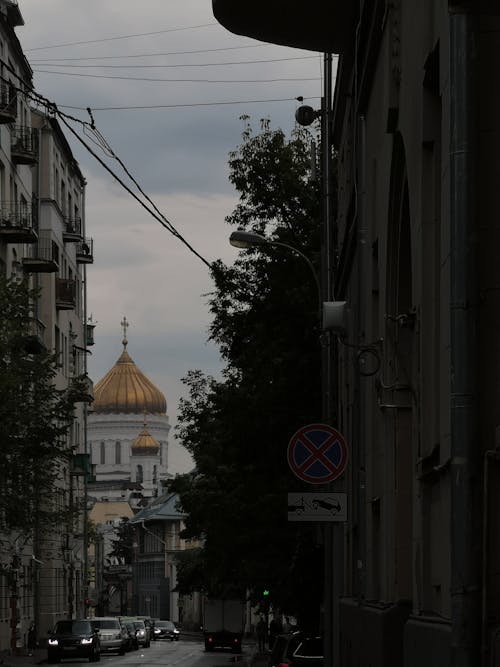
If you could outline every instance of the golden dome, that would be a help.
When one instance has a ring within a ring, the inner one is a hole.
[[[124,350],[115,365],[94,387],[94,400],[92,408],[95,413],[106,413],[119,414],[123,413],[142,414],[146,413],[153,414],[166,414],[167,405],[165,397],[143,373],[135,364],[126,350],[127,340],[123,339]]]
[[[151,436],[147,429],[146,424],[144,424],[144,427],[137,439],[134,440],[131,446],[132,455],[157,455],[160,449],[160,445],[153,436]]]

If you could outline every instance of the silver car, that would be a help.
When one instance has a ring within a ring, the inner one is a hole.
[[[100,640],[101,652],[116,652],[121,655],[125,655],[127,644],[127,638],[125,632],[119,619],[115,617],[97,617],[90,620],[93,626],[97,630]]]

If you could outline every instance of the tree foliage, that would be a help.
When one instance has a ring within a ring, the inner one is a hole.
[[[116,538],[112,542],[112,548],[109,554],[119,559],[125,564],[131,564],[133,561],[136,538],[136,530],[134,524],[130,523],[128,517],[122,517],[119,525],[116,530]]]
[[[194,472],[176,479],[173,485],[188,516],[185,536],[204,538],[203,559],[205,589],[211,594],[227,586],[251,589],[256,600],[264,588],[270,589],[272,601],[292,613],[319,608],[319,581],[322,575],[321,552],[313,528],[287,523],[287,492],[301,490],[300,482],[291,474],[286,461],[286,447],[291,436],[300,427],[320,419],[320,350],[318,320],[318,295],[314,279],[305,260],[286,248],[271,245],[241,252],[230,267],[219,260],[213,267],[214,290],[209,302],[213,317],[209,336],[218,346],[226,364],[221,381],[192,370],[184,379],[190,395],[180,402],[178,436],[197,464]],[[230,180],[241,195],[236,208],[226,219],[230,226],[259,233],[273,240],[296,248],[318,265],[320,201],[317,182],[311,178],[310,135],[300,128],[288,139],[281,130],[271,130],[266,123],[256,136],[247,122],[241,146],[230,155]],[[301,578],[300,590],[293,584]]]
[[[2,464],[0,468],[0,533],[15,531],[28,534],[35,527],[55,525],[68,518],[68,501],[58,481],[64,476],[72,451],[68,444],[68,431],[74,417],[74,403],[80,399],[85,386],[77,378],[64,389],[56,389],[55,380],[58,360],[54,354],[48,351],[31,352],[29,331],[32,305],[37,296],[26,284],[0,277],[0,405],[0,439],[2,454]]]

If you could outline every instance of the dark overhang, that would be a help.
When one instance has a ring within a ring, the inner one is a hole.
[[[346,47],[346,39],[350,39],[356,3],[351,0],[310,0],[306,2],[295,0],[212,0],[213,13],[218,22],[231,32],[265,42],[302,49],[330,53],[342,53]]]

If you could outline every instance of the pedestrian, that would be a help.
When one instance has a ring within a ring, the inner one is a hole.
[[[281,622],[278,618],[273,618],[269,625],[269,648],[272,650],[276,638],[283,630]]]
[[[256,626],[256,631],[258,643],[258,649],[259,653],[264,653],[265,647],[267,636],[267,626],[266,622],[262,616],[261,616]]]
[[[28,630],[27,638],[28,656],[32,656],[37,644],[36,639],[36,633],[35,624],[32,620]]]

